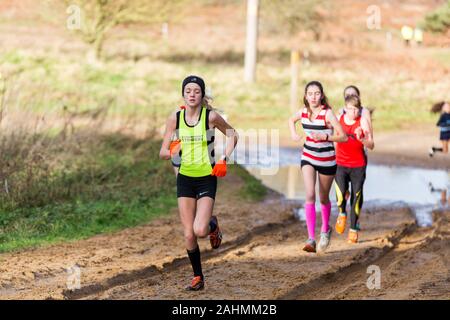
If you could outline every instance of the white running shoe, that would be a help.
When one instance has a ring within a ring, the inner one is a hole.
[[[328,232],[322,232],[320,238],[320,240],[318,246],[318,250],[324,252],[328,247],[330,243],[331,237],[332,228],[328,227]]]

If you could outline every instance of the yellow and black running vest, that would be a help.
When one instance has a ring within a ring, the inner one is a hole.
[[[196,124],[192,126],[187,124],[185,118],[185,114],[186,110],[181,110],[177,112],[177,135],[181,142],[181,163],[179,171],[180,174],[190,177],[201,177],[210,175],[215,164],[214,143],[214,129],[209,129],[209,114],[210,110],[202,107],[200,112],[199,119]]]

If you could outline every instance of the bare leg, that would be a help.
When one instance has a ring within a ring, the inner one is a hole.
[[[180,197],[178,200],[178,204],[180,216],[183,228],[185,243],[187,250],[194,250],[197,246],[197,238],[194,232],[194,223],[196,208],[196,198]]]
[[[198,245],[196,236],[194,232],[194,224],[197,205],[197,199],[193,198],[185,197],[179,197],[178,200],[180,215],[183,226],[184,232],[185,244],[187,249],[187,253],[191,264],[194,275],[193,281],[188,288],[190,290],[195,290],[199,289],[203,287],[202,282],[198,282],[197,277],[201,277],[203,280],[203,275],[201,263],[201,254]],[[196,283],[194,283],[195,279]]]
[[[210,232],[210,228],[209,224],[211,219],[212,214],[214,205],[214,199],[207,197],[203,197],[197,200],[197,210],[193,226],[194,233],[197,237],[202,238],[206,237]]]
[[[301,170],[302,170],[303,177],[306,195],[305,196],[305,202],[308,203],[315,203],[316,198],[315,195],[316,173],[315,169],[310,165],[304,165]]]
[[[333,175],[325,175],[319,174],[319,192],[320,200],[321,204],[327,204],[330,202],[329,197],[330,190],[335,176]]]
[[[446,140],[441,140],[443,149],[442,152],[446,154],[448,153],[448,142],[450,141]]]

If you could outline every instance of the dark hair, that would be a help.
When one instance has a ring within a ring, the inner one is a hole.
[[[358,96],[352,95],[350,95],[345,98],[345,103],[346,105],[349,104],[354,107],[358,108],[361,111],[362,108],[360,98]]]
[[[354,85],[351,85],[347,86],[344,90],[344,99],[345,97],[345,92],[349,89],[354,89],[357,93],[358,97],[360,97],[360,92],[358,88]]]
[[[305,106],[307,109],[309,118],[311,116],[312,112],[308,102],[306,98],[306,95],[307,91],[310,86],[317,86],[319,89],[321,93],[321,97],[322,95],[320,102],[322,106],[323,104],[326,108],[330,108],[327,97],[326,96],[324,92],[322,84],[318,81],[311,81],[305,86],[305,90],[303,100]]]
[[[433,113],[437,113],[441,112],[444,105],[445,105],[446,101],[440,101],[442,102],[435,103],[432,107],[430,111]]]

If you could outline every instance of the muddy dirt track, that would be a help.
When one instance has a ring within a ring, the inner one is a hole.
[[[299,204],[286,202],[273,192],[262,203],[251,203],[240,198],[239,191],[243,183],[238,176],[230,175],[220,182],[216,209],[224,234],[224,240],[220,249],[211,251],[208,240],[200,240],[206,285],[205,291],[189,293],[182,290],[191,279],[191,268],[183,248],[182,231],[176,209],[169,217],[156,220],[146,225],[107,235],[101,235],[85,240],[0,255],[0,299],[351,299],[421,299],[425,298],[449,299],[450,234],[449,223],[450,212],[435,213],[435,224],[428,228],[418,228],[409,210],[367,212],[362,215],[361,243],[354,245],[348,245],[344,235],[333,234],[331,245],[325,254],[312,254],[301,251],[306,235],[306,225],[293,217],[292,209]],[[378,265],[381,270],[381,290],[369,290],[366,285],[368,265]],[[81,289],[67,290],[68,268],[78,265],[81,271]],[[334,225],[335,217],[330,221]]]
[[[418,228],[409,210],[363,212],[361,219],[362,228],[360,244],[354,246],[346,244],[345,235],[333,234],[331,246],[325,254],[307,254],[301,250],[306,236],[306,225],[293,217],[292,209],[300,204],[284,202],[278,194],[270,193],[264,202],[254,203],[242,200],[239,194],[243,183],[238,176],[229,175],[220,182],[215,210],[224,233],[224,242],[219,250],[211,251],[208,240],[200,240],[206,284],[205,290],[198,293],[186,293],[183,289],[191,277],[191,270],[183,245],[182,231],[176,208],[168,217],[156,220],[148,224],[112,234],[100,235],[84,240],[0,255],[0,299],[353,299],[450,299],[450,247],[449,212],[436,212],[433,227]],[[396,150],[379,149],[379,153],[371,153],[370,159],[380,163],[448,168],[448,156],[440,155],[430,160],[425,151],[434,142],[432,133],[421,137],[408,133],[399,133],[402,138]],[[369,290],[366,285],[368,265],[378,265],[381,270],[381,290]],[[67,290],[68,268],[78,266],[81,272],[81,289],[72,291]],[[380,136],[376,140],[388,139],[390,135]],[[332,217],[330,224],[334,225],[336,217]]]

